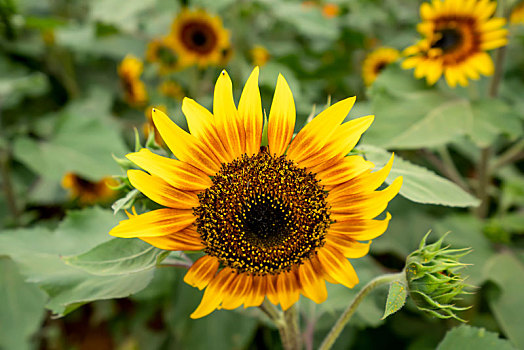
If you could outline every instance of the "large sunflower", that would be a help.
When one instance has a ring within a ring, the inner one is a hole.
[[[212,16],[202,10],[191,11],[185,8],[177,17],[173,23],[169,37],[174,48],[179,55],[181,65],[189,65],[196,64],[202,67],[209,65],[218,65],[224,60],[224,53],[231,50],[229,39],[229,32],[223,28],[221,19],[216,16]]]
[[[437,82],[443,73],[450,87],[455,87],[457,83],[463,86],[468,85],[468,79],[478,79],[481,75],[493,75],[494,67],[491,57],[486,51],[506,45],[507,41],[507,29],[503,28],[505,22],[505,18],[491,18],[496,8],[496,3],[488,0],[434,0],[430,3],[423,3],[420,8],[421,17],[423,22],[419,24],[417,29],[424,37],[421,41],[405,50],[404,54],[409,57],[404,60],[402,67],[406,69],[415,68],[415,78],[421,78],[426,77],[427,83],[431,85]]]
[[[267,125],[267,146],[262,146],[263,116],[258,81],[259,69],[255,68],[245,85],[237,108],[234,104],[231,79],[224,70],[220,75],[215,86],[213,114],[191,99],[185,98],[182,107],[191,133],[185,132],[159,110],[153,110],[153,120],[165,142],[177,159],[163,157],[144,149],[126,156],[145,171],[129,170],[128,175],[131,184],[157,203],[167,207],[135,216],[122,222],[109,233],[118,237],[137,237],[159,248],[170,250],[204,251],[205,255],[198,259],[183,278],[187,283],[200,289],[206,288],[201,303],[190,317],[195,318],[203,317],[218,308],[230,309],[260,305],[265,297],[285,310],[295,303],[301,294],[320,304],[328,297],[324,280],[351,288],[358,283],[358,276],[347,258],[358,258],[367,255],[371,241],[386,230],[391,215],[379,220],[374,220],[399,191],[402,179],[398,178],[386,189],[375,191],[383,182],[391,169],[393,158],[380,171],[372,172],[373,164],[356,155],[346,156],[373,121],[373,116],[362,117],[341,124],[354,104],[355,98],[348,98],[333,105],[318,115],[293,138],[296,115],[292,94],[284,78],[279,75]]]
[[[364,82],[366,86],[370,86],[375,80],[381,71],[389,64],[398,60],[400,54],[398,50],[388,47],[382,47],[375,50],[365,57],[362,66],[362,75]]]

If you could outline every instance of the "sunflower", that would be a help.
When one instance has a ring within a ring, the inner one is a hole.
[[[509,20],[511,24],[524,24],[524,1],[521,1],[520,3],[515,6],[511,13],[510,18]]]
[[[146,102],[148,98],[144,83],[140,79],[143,69],[143,64],[141,60],[132,55],[127,55],[118,67],[118,71],[124,92],[124,98],[130,105],[135,106],[142,105]]]
[[[159,74],[167,74],[178,70],[182,68],[179,60],[179,56],[174,47],[172,41],[168,36],[163,38],[157,38],[149,42],[146,52],[146,60],[150,62],[158,63],[160,67]]]
[[[219,65],[224,58],[224,53],[231,49],[229,38],[229,32],[223,28],[221,19],[216,16],[212,16],[203,10],[191,11],[185,8],[173,22],[171,32],[169,36],[175,49],[179,54],[181,65],[185,66],[195,64],[201,67],[212,65]]]
[[[117,182],[110,177],[106,177],[98,181],[91,181],[82,177],[79,175],[69,172],[64,175],[61,183],[63,188],[68,189],[72,198],[76,199],[80,204],[87,205],[106,202],[113,198],[116,193],[110,186],[116,186]]]
[[[271,56],[267,49],[263,46],[259,45],[255,45],[249,52],[252,59],[252,61],[253,65],[258,66],[263,66],[270,60]]]
[[[185,96],[185,94],[183,88],[177,83],[171,80],[168,80],[161,83],[158,89],[162,95],[172,98],[178,101],[182,101],[182,100]]]
[[[415,68],[415,78],[421,78],[426,77],[427,83],[431,85],[435,84],[443,74],[449,86],[454,87],[458,84],[468,86],[468,79],[479,79],[480,75],[492,75],[494,71],[493,61],[487,51],[503,46],[507,44],[507,29],[503,28],[505,22],[505,18],[491,18],[496,8],[496,3],[488,0],[433,0],[432,3],[423,3],[420,8],[421,15],[423,22],[418,24],[418,30],[424,37],[421,41],[405,50],[403,55],[410,56],[403,61],[402,66],[405,69]]]
[[[398,60],[400,54],[399,51],[393,48],[385,47],[377,49],[369,54],[367,56],[363,62],[362,67],[362,75],[364,82],[366,86],[370,86],[375,80],[381,71],[389,64]]]
[[[165,142],[177,159],[163,157],[144,149],[126,156],[143,170],[128,170],[128,177],[131,184],[155,202],[166,207],[128,218],[111,230],[110,235],[127,238],[137,237],[161,249],[172,250],[203,251],[204,255],[195,262],[185,275],[185,282],[200,289],[206,288],[200,304],[190,317],[200,318],[219,308],[229,309],[261,305],[265,297],[285,310],[297,302],[301,293],[319,304],[327,298],[325,280],[351,288],[358,283],[358,276],[347,258],[360,258],[368,253],[371,241],[386,230],[391,215],[379,220],[375,219],[399,191],[402,179],[398,178],[386,189],[375,191],[387,177],[392,165],[393,157],[383,169],[372,173],[373,164],[356,155],[346,156],[373,121],[373,116],[362,117],[341,124],[354,104],[354,97],[340,101],[319,114],[293,138],[296,115],[292,94],[284,78],[279,75],[267,125],[267,146],[262,146],[263,115],[258,82],[259,71],[257,66],[246,82],[237,109],[233,99],[231,79],[223,70],[215,85],[213,114],[193,100],[185,97],[182,106],[191,133],[185,132],[159,110],[153,110],[153,120]]]
[[[152,115],[152,107],[148,107],[145,111],[146,122],[142,125],[142,128],[145,138],[148,139],[151,132],[154,132],[154,137],[155,141],[158,145],[163,146],[165,145],[162,138],[153,122]],[[159,105],[155,108],[165,113],[167,112],[167,107],[164,105]]]

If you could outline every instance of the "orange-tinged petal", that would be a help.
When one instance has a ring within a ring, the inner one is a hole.
[[[204,255],[195,262],[188,270],[184,277],[184,282],[188,284],[201,290],[207,286],[212,280],[215,276],[218,270],[219,266],[219,261],[214,257],[208,255]]]
[[[164,141],[176,157],[182,161],[194,165],[209,175],[214,175],[220,167],[220,163],[213,154],[211,150],[207,149],[196,137],[186,132],[177,125],[163,112],[158,109],[154,108],[152,112],[153,121]]]
[[[364,243],[356,241],[347,237],[335,235],[330,235],[329,232],[326,236],[326,245],[332,246],[343,254],[347,258],[352,258],[354,259],[362,257],[368,254],[370,247],[371,241]]]
[[[356,101],[356,97],[351,97],[338,102],[323,111],[310,122],[302,128],[290,144],[287,154],[288,158],[293,160],[298,163],[311,156],[325,145],[329,138],[346,117]]]
[[[245,85],[239,102],[238,111],[240,117],[243,122],[246,138],[246,152],[248,156],[258,153],[260,148],[262,132],[262,122],[263,120],[261,99],[258,84],[259,68],[255,67]]]
[[[108,234],[118,237],[126,238],[139,237],[147,237],[164,236],[178,232],[192,224],[195,220],[192,210],[174,209],[158,209],[136,216],[134,216],[127,220],[120,221],[118,225],[111,230]]]
[[[139,170],[129,170],[127,173],[131,185],[147,196],[149,198],[159,204],[168,207],[180,209],[190,209],[199,205],[199,201],[197,195],[193,192],[185,191],[177,189],[157,176],[148,174]]]
[[[239,117],[233,98],[232,85],[231,79],[224,69],[219,76],[215,85],[213,105],[213,113],[215,117],[215,122],[222,142],[228,151],[230,156],[234,159],[242,155],[245,151],[245,132],[243,124]]]
[[[352,194],[356,194],[364,192],[369,192],[374,190],[380,186],[385,180],[389,174],[393,164],[394,154],[383,168],[374,172],[368,172],[367,174],[363,174],[337,186],[333,187],[326,187],[330,190],[327,198],[329,202],[335,201],[339,198]]]
[[[385,232],[388,226],[391,216],[388,212],[384,220],[369,220],[355,219],[342,222],[336,222],[330,225],[328,232],[328,234],[343,235],[356,240],[370,240],[379,236]]]
[[[185,97],[182,103],[182,110],[186,118],[190,132],[202,142],[208,150],[211,150],[216,157],[221,163],[225,163],[229,162],[233,159],[223,145],[217,132],[214,117],[208,110],[193,100]]]
[[[131,153],[125,156],[131,161],[151,174],[159,177],[171,185],[182,190],[196,191],[206,189],[212,185],[210,177],[200,170],[187,163],[157,155],[147,149],[141,149],[139,152]]]
[[[264,299],[266,292],[266,285],[267,281],[264,276],[254,275],[256,276],[252,276],[253,281],[249,292],[245,299],[244,304],[245,308],[253,306],[257,306],[261,305]]]
[[[327,160],[335,158],[339,159],[347,155],[352,150],[359,140],[364,131],[368,129],[374,119],[374,116],[366,116],[349,121],[337,127],[335,131],[331,136],[328,141],[322,149],[303,160],[298,162],[299,166],[312,167],[325,163]]]
[[[297,302],[299,298],[299,283],[296,275],[294,271],[284,271],[279,273],[277,279],[276,288],[281,307],[284,311],[290,308],[293,304]]]
[[[353,288],[359,281],[356,272],[348,260],[338,251],[329,247],[323,247],[318,252],[317,256],[323,269],[328,275],[339,283],[349,288]]]
[[[225,267],[215,276],[209,284],[206,289],[199,305],[195,311],[189,316],[194,319],[203,317],[209,314],[218,308],[225,296],[225,292],[236,275],[231,268]]]
[[[322,171],[316,173],[316,177],[321,181],[321,184],[329,186],[334,186],[346,182],[367,171],[373,168],[374,164],[360,156],[347,156],[330,167]]]
[[[284,153],[293,135],[296,118],[296,112],[295,105],[292,93],[286,81],[283,76],[279,74],[270,111],[268,122],[268,140],[269,150],[272,155],[280,156]]]
[[[205,246],[202,241],[199,234],[197,234],[194,228],[188,227],[176,233],[164,236],[148,237],[138,237],[148,243],[158,248],[166,250],[177,251],[199,251],[205,248]]]
[[[298,268],[298,273],[303,294],[310,299],[317,303],[323,303],[327,298],[327,291],[324,280],[323,280],[321,275],[314,268],[310,261],[311,260],[307,260]]]
[[[253,282],[253,278],[249,274],[245,273],[239,273],[236,277],[230,284],[221,306],[222,309],[231,310],[236,308],[243,304],[247,297],[250,291]]]
[[[263,276],[266,280],[267,295],[266,295],[269,301],[275,305],[279,304],[279,296],[277,293],[277,289],[276,285],[277,279],[277,275],[266,274],[268,275]]]

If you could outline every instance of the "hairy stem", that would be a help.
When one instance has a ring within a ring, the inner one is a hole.
[[[336,340],[363,300],[370,292],[378,287],[392,282],[396,280],[404,278],[402,272],[399,273],[382,275],[377,277],[366,284],[359,292],[352,302],[342,314],[323,341],[319,349],[322,350],[327,350],[331,348]]]
[[[299,328],[299,320],[296,303],[287,310],[283,312],[283,327],[279,328],[283,346],[285,350],[297,350],[301,349],[301,340]]]

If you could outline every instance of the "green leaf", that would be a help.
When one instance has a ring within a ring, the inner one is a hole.
[[[26,283],[20,274],[15,264],[8,258],[0,258],[0,348],[5,349],[31,349],[30,342],[30,338],[39,328],[44,316],[45,312],[44,306],[45,302],[45,294],[40,290],[34,284]]]
[[[423,167],[411,163],[395,155],[395,158],[392,169],[385,182],[389,184],[399,176],[403,176],[403,184],[400,190],[400,194],[410,200],[418,203],[442,205],[456,207],[463,207],[478,206],[479,200],[463,190],[455,184],[446,179]],[[378,166],[386,164],[390,157],[391,153],[376,147],[366,145],[358,148],[364,152],[367,159],[373,162]]]
[[[87,99],[70,105],[67,109],[60,113],[55,133],[49,141],[39,141],[26,137],[18,138],[14,143],[14,156],[34,172],[48,179],[60,181],[66,172],[73,172],[87,179],[95,181],[109,175],[119,173],[120,169],[111,156],[112,153],[119,155],[126,153],[126,148],[109,113],[110,101],[102,91],[96,91]]]
[[[486,264],[484,271],[486,278],[496,283],[500,289],[500,293],[490,293],[488,301],[489,305],[503,332],[518,349],[524,348],[524,334],[522,331],[524,328],[524,319],[522,315],[524,311],[524,300],[521,293],[524,289],[524,263],[511,254],[507,253],[501,253],[489,260]]]
[[[380,74],[371,91],[371,100],[376,118],[373,125],[364,135],[364,142],[386,148],[412,149],[442,145],[454,140],[460,136],[470,132],[473,124],[473,116],[469,101],[454,95],[449,95],[434,88],[430,89],[421,87],[410,72],[401,70],[397,65],[391,65]]]
[[[401,309],[404,305],[406,301],[407,295],[407,289],[404,283],[400,281],[395,281],[390,284],[386,305],[382,319],[386,319],[385,318]]]
[[[494,349],[501,350],[509,350],[514,349],[508,341],[503,339],[500,339],[497,333],[487,331],[483,328],[472,327],[467,325],[462,325],[452,329],[446,333],[446,335],[437,348],[437,350],[453,350],[457,349],[466,350],[490,350]]]
[[[486,147],[494,143],[499,135],[504,134],[508,135],[512,140],[522,134],[522,127],[519,115],[512,110],[505,102],[497,99],[484,100],[477,101],[472,104],[473,120],[473,127],[471,131],[471,139],[480,147]]]
[[[81,254],[111,239],[108,233],[110,229],[116,225],[120,218],[113,215],[111,211],[97,208],[90,208],[80,211],[70,212],[64,221],[53,231],[43,227],[5,231],[0,237],[0,254],[10,256],[17,264],[22,274],[27,277],[28,281],[36,284],[49,295],[46,307],[59,316],[63,316],[85,303],[96,300],[126,297],[143,289],[150,281],[155,270],[151,269],[132,273],[116,275],[94,275],[85,271],[65,264],[62,256]]]
[[[73,256],[63,258],[64,262],[68,265],[78,268],[95,275],[119,275],[144,271],[154,268],[159,260],[166,256],[168,252],[158,249],[139,239],[128,239],[116,238],[99,245],[85,253]]]

